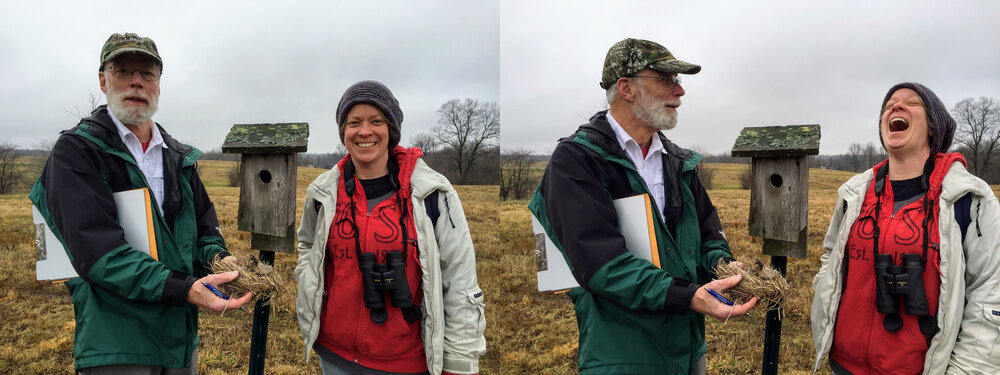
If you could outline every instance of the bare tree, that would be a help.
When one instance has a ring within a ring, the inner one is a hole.
[[[344,143],[340,143],[335,146],[334,153],[333,151],[332,155],[334,159],[334,164],[348,154],[348,151],[346,146]]]
[[[74,111],[65,110],[68,113],[76,119],[81,119],[90,116],[90,113],[99,106],[101,105],[103,95],[98,93],[91,92],[88,96],[88,105],[82,109],[74,105]]]
[[[859,171],[868,169],[872,167],[887,158],[887,155],[881,147],[869,141],[863,148],[862,157],[863,162],[862,167]]]
[[[958,125],[956,141],[968,149],[968,164],[972,173],[983,178],[990,164],[1000,149],[1000,102],[992,98],[982,97],[976,99],[969,97],[958,102],[952,110],[952,114]]]
[[[707,165],[703,163],[699,163],[695,168],[694,172],[702,186],[707,190],[713,189],[713,182],[715,174],[714,169],[707,167]]]
[[[0,194],[10,194],[20,177],[16,163],[17,154],[16,146],[5,141],[0,141]]]
[[[458,174],[458,184],[466,184],[472,170],[476,167],[476,162],[491,150],[495,150],[499,139],[500,125],[500,110],[496,102],[483,102],[469,97],[463,100],[452,99],[442,105],[437,112],[440,116],[438,123],[433,129],[438,139],[446,148],[452,151],[451,166]]]
[[[439,145],[437,137],[431,134],[427,133],[420,133],[410,138],[410,145],[418,148],[422,150],[424,154],[428,154],[433,153],[437,149]]]
[[[751,189],[753,184],[752,175],[752,163],[747,163],[740,173],[739,178],[741,189]]]
[[[33,180],[40,176],[55,144],[57,137],[53,136],[54,137],[46,137],[35,142],[32,147],[36,153],[29,158],[24,168],[24,177]]]
[[[532,189],[537,183],[537,177],[531,167],[532,163],[530,151],[523,148],[516,148],[509,150],[504,150],[501,154],[500,183],[500,192],[502,200],[515,199],[527,199]]]
[[[227,171],[226,175],[228,186],[233,187],[242,187],[242,178],[241,161],[237,160],[233,166]]]
[[[857,172],[862,170],[863,160],[863,154],[864,146],[860,143],[853,143],[849,145],[847,156],[849,157],[851,171]]]

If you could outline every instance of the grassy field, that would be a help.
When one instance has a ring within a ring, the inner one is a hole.
[[[533,254],[534,244],[526,201],[505,201],[500,206],[500,241],[508,248],[505,263],[508,274],[498,286],[508,298],[499,302],[500,316],[513,318],[500,322],[500,337],[502,341],[501,364],[505,374],[571,374],[576,372],[576,365],[578,332],[571,302],[563,295],[537,292]],[[822,253],[822,242],[836,198],[836,188],[854,174],[848,172],[821,170],[810,170],[808,258],[788,260],[788,278],[795,292],[785,304],[781,344],[779,374],[810,374],[814,355],[809,326],[809,314],[812,299],[811,280],[819,265],[819,257]],[[707,357],[709,374],[752,374],[761,372],[765,309],[758,306],[751,318],[738,318],[723,324],[710,319],[707,329],[708,352]],[[762,255],[761,240],[748,236],[749,190],[739,190],[739,175],[746,166],[739,164],[707,164],[715,173],[714,187],[720,188],[709,192],[717,208],[735,257],[741,260],[757,258],[769,263],[769,257]],[[828,374],[830,370],[824,369],[818,373]]]
[[[74,320],[70,296],[62,285],[35,281],[34,262],[34,228],[31,222],[30,203],[24,193],[0,196],[0,317],[0,374],[71,374],[73,367],[73,344]],[[495,229],[500,226],[496,206],[500,192],[498,186],[457,186],[470,226],[477,253],[477,266],[481,285],[486,294],[488,327],[486,332],[488,351],[480,363],[482,374],[500,374],[500,359],[501,325],[495,323],[502,320],[498,314],[501,298],[500,289],[492,286],[504,278],[501,254],[506,254]],[[319,374],[319,367],[315,355],[309,363],[303,361],[303,346],[295,315],[295,287],[293,272],[297,257],[293,254],[277,254],[275,265],[286,281],[286,288],[272,303],[267,347],[266,372],[270,374]],[[247,372],[252,321],[252,312],[236,310],[220,317],[202,312],[200,321],[199,374],[234,374]],[[249,234],[236,229],[239,188],[226,186],[226,174],[233,162],[201,161],[199,170],[218,212],[221,226],[231,253],[249,252]],[[298,168],[298,206],[300,211],[307,185],[324,170],[310,168]]]

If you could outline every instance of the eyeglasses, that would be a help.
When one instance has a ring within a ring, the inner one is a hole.
[[[108,69],[113,76],[120,79],[130,79],[133,75],[134,72],[138,72],[140,76],[144,81],[151,82],[157,82],[160,78],[160,72],[153,70],[143,70],[126,67],[120,67],[110,66]]]
[[[644,76],[634,75],[627,77],[634,78],[645,78],[654,79],[659,81],[665,85],[669,89],[674,89],[677,85],[681,83],[681,77],[677,76],[671,76],[667,77],[661,76]]]

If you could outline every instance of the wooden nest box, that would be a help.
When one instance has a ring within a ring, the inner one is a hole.
[[[295,224],[297,161],[297,153],[307,151],[308,123],[276,123],[272,124],[236,124],[230,130],[222,147],[223,153],[241,153],[240,169],[241,185],[238,218],[238,230],[251,232],[251,249],[292,253],[295,249]]]
[[[794,125],[788,126],[747,127],[742,130],[732,149],[732,157],[751,157],[751,198],[749,216],[749,235],[764,238],[764,254],[804,258],[806,254],[808,203],[808,155],[817,155],[819,151],[820,125]]]

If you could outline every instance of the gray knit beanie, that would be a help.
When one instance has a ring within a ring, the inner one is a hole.
[[[930,144],[930,154],[932,158],[935,153],[944,153],[949,150],[953,139],[956,128],[956,124],[945,106],[937,96],[929,89],[921,84],[912,82],[903,82],[895,85],[889,90],[884,99],[880,108],[880,114],[884,113],[886,104],[896,90],[907,88],[916,92],[923,102],[928,124],[931,135],[929,140]],[[884,141],[879,130],[879,136],[883,149],[885,149]],[[881,126],[881,115],[879,120]]]
[[[403,120],[403,115],[397,100],[389,89],[381,83],[373,80],[366,80],[355,83],[346,90],[337,106],[336,115],[340,139],[344,143],[344,134],[346,123],[346,118],[351,108],[358,104],[369,104],[375,106],[387,120],[389,127],[389,138],[388,149],[391,150],[398,145],[401,137],[401,124]]]

